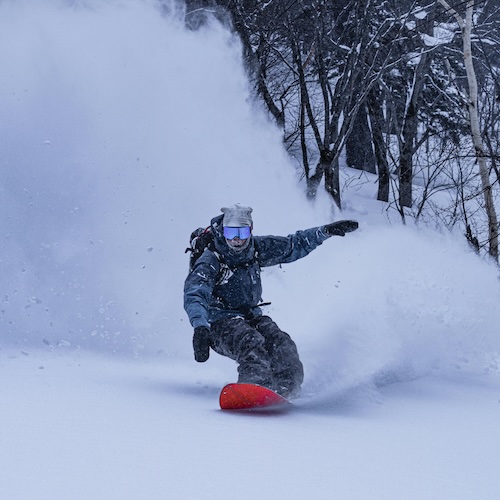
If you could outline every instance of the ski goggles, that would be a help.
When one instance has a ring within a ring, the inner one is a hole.
[[[224,237],[228,240],[232,240],[237,237],[242,240],[248,239],[251,234],[251,226],[238,227],[234,227],[224,226],[223,231]]]

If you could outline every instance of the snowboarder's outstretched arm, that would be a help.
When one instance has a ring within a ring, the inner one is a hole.
[[[342,236],[357,229],[359,224],[355,221],[340,221],[322,226],[299,231],[286,237],[272,236],[255,236],[255,242],[258,253],[258,258],[259,262],[262,267],[271,266],[284,263],[289,263],[304,257],[320,245],[327,239],[332,236]]]

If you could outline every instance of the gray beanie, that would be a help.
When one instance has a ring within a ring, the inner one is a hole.
[[[224,213],[223,222],[223,226],[234,227],[239,227],[252,226],[253,224],[251,214],[253,210],[249,207],[240,206],[238,203],[230,207],[224,207],[220,209]]]

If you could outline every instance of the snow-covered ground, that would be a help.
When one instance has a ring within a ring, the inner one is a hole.
[[[9,357],[3,354],[0,366],[3,381],[0,387],[2,410],[0,469],[2,496],[11,499],[233,499],[299,499],[311,497],[319,499],[496,499],[498,491],[500,385],[496,379],[458,375],[422,378],[374,390],[366,387],[348,391],[342,396],[319,400],[305,396],[288,413],[257,415],[233,414],[216,409],[220,385],[233,376],[234,368],[216,360],[206,367],[192,367],[186,360],[160,359],[148,362],[85,354],[34,353]]]
[[[205,224],[225,205],[237,202],[253,206],[256,234],[283,234],[333,220],[327,201],[320,197],[313,207],[304,200],[292,165],[281,149],[280,134],[250,101],[237,41],[217,24],[194,33],[147,1],[5,1],[0,2],[0,165],[0,286],[0,489],[5,499],[305,499],[497,499],[500,486],[499,280],[496,267],[477,258],[458,235],[447,235],[390,221],[384,206],[375,201],[375,183],[355,181],[360,174],[344,170],[345,210],[334,218],[356,218],[361,229],[343,238],[332,238],[302,261],[264,272],[264,300],[273,301],[267,312],[296,340],[307,372],[302,395],[287,412],[254,415],[227,413],[218,409],[218,390],[237,375],[234,362],[213,354],[207,363],[195,364],[191,350],[191,330],[182,308],[182,287],[187,268],[185,249],[190,230]]]

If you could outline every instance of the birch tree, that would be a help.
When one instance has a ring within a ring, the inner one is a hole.
[[[499,258],[498,237],[498,220],[494,204],[493,191],[492,185],[490,181],[489,169],[487,163],[487,153],[481,134],[478,107],[478,87],[472,54],[472,32],[474,8],[474,0],[467,0],[465,4],[465,16],[460,15],[446,0],[437,0],[455,19],[460,28],[462,36],[464,65],[466,71],[468,87],[468,106],[470,125],[470,130],[480,175],[486,213],[488,221],[489,254],[497,263]]]

